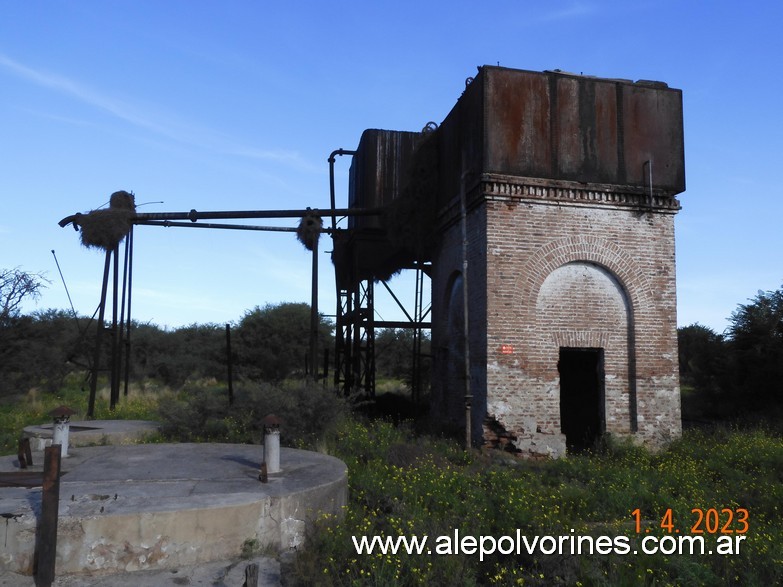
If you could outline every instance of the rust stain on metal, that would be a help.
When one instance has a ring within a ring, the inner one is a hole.
[[[63,418],[68,418],[78,412],[64,405],[61,405],[56,408],[52,410],[48,413],[49,416],[56,419]]]
[[[282,423],[282,419],[274,414],[269,414],[262,419],[262,424],[267,428],[279,428]]]

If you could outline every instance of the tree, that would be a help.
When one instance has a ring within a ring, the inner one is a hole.
[[[30,361],[30,352],[35,338],[29,335],[33,320],[20,317],[20,308],[23,301],[38,298],[46,280],[42,275],[25,272],[18,268],[12,269],[0,269],[0,391],[6,393],[18,391],[19,386],[36,364]]]
[[[781,405],[783,394],[783,288],[777,291],[759,292],[750,304],[740,305],[730,318],[731,324],[728,330],[728,335],[731,351],[736,363],[736,383],[739,389],[747,399],[750,408],[759,409]]]
[[[710,328],[697,323],[678,329],[679,364],[681,383],[692,387],[697,391],[711,394],[727,391],[726,387],[729,379],[730,364],[727,344],[722,335],[716,333]]]
[[[241,320],[237,329],[238,333],[235,350],[237,357],[236,367],[237,373],[249,379],[257,381],[278,382],[294,374],[303,372],[309,349],[310,327],[310,305],[303,303],[283,303],[278,305],[267,305],[263,308],[257,307],[247,312]],[[318,339],[320,349],[332,347],[332,325],[320,316]]]
[[[148,323],[142,324],[136,323],[132,329],[131,340],[131,372],[135,379],[151,378],[165,385],[176,388],[181,386],[188,380],[213,379],[223,382],[226,378],[226,338],[223,326],[214,324],[195,324],[170,331],[164,331],[154,325]]]
[[[40,290],[45,287],[44,282],[48,282],[42,275],[24,272],[17,267],[13,269],[0,269],[0,326],[7,325],[10,320],[18,315],[20,306],[25,299],[38,299],[40,295]]]
[[[411,376],[413,365],[414,331],[410,329],[380,329],[375,336],[376,368],[377,376],[408,381]],[[428,349],[429,339],[425,337],[424,344]]]

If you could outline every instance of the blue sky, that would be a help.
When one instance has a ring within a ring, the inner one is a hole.
[[[336,148],[354,149],[366,127],[418,131],[429,121],[443,121],[479,64],[494,64],[528,70],[556,69],[604,77],[660,80],[684,91],[687,191],[680,196],[683,208],[676,219],[679,324],[702,323],[722,333],[733,310],[761,290],[778,289],[783,283],[783,185],[779,178],[783,153],[783,34],[783,2],[563,1],[314,2],[210,1],[32,0],[0,3],[0,267],[45,273],[51,282],[38,303],[24,310],[70,307],[50,250],[55,249],[78,313],[91,315],[99,301],[103,254],[81,247],[77,234],[56,224],[63,216],[104,206],[114,190],[134,191],[141,212],[329,207],[328,156]],[[284,301],[310,301],[310,256],[289,234],[138,227],[135,239],[134,318],[163,325],[237,321],[251,307]],[[322,312],[334,313],[335,295],[327,242],[322,241],[320,292]],[[346,204],[347,157],[338,162],[338,205]],[[382,319],[397,319],[396,312],[380,300]]]

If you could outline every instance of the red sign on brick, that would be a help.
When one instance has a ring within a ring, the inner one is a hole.
[[[500,347],[500,353],[503,354],[512,354],[514,353],[514,349],[513,345],[507,344],[502,344]]]

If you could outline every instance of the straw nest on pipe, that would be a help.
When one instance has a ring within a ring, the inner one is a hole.
[[[307,214],[301,219],[296,232],[298,240],[304,245],[306,249],[311,251],[316,250],[323,227],[323,223],[322,219],[316,212],[308,208]]]
[[[78,215],[78,223],[81,229],[81,243],[88,248],[97,248],[106,251],[114,250],[129,232],[132,226],[132,220],[136,212],[134,195],[125,191],[118,191],[111,195],[109,208],[91,211],[87,214]]]

